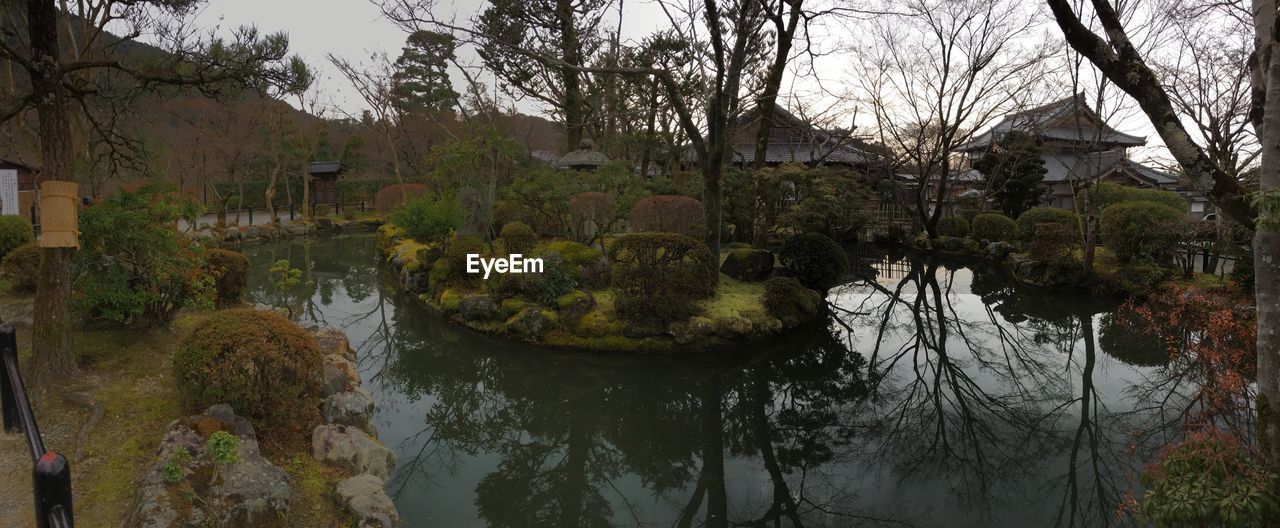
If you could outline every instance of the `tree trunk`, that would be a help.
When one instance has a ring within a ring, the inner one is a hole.
[[[556,0],[556,9],[555,14],[560,27],[562,60],[569,66],[562,68],[561,74],[564,93],[564,107],[566,150],[571,151],[578,148],[583,136],[585,125],[584,99],[577,67],[581,66],[577,29],[574,23],[574,13],[573,0]]]
[[[40,128],[39,134],[42,154],[42,180],[74,181],[74,169],[71,125],[67,95],[62,88],[56,10],[52,1],[28,0],[28,27],[34,68],[29,70],[33,92],[42,96],[36,98],[36,107]],[[71,298],[73,248],[43,248],[33,312],[33,350],[32,373],[35,386],[42,389],[51,386],[55,378],[72,374],[76,369],[72,337]]]
[[[1254,254],[1257,319],[1257,365],[1259,436],[1259,443],[1273,470],[1280,469],[1280,418],[1275,407],[1280,404],[1280,234],[1275,225],[1280,219],[1263,217],[1258,223],[1254,238]],[[1259,178],[1261,192],[1280,192],[1280,61],[1274,60],[1267,67],[1266,99]],[[1270,42],[1271,57],[1276,57],[1276,42]]]
[[[727,512],[727,498],[724,473],[723,418],[721,408],[721,395],[720,380],[718,376],[714,376],[704,382],[701,399],[702,409],[702,443],[701,447],[702,465],[701,481],[706,489],[707,499],[707,510],[704,525],[710,528],[724,528],[728,527]]]

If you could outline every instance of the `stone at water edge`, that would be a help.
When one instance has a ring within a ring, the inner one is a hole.
[[[338,483],[335,491],[339,504],[346,508],[357,520],[360,527],[382,527],[389,528],[397,526],[399,522],[398,513],[393,502],[386,494],[383,482],[375,476],[366,474],[348,478]]]
[[[346,358],[337,355],[329,354],[324,356],[324,364],[321,374],[321,394],[326,397],[335,394],[341,393],[360,385],[359,376],[356,365]]]
[[[371,434],[376,434],[371,422],[375,404],[368,391],[360,387],[355,387],[351,390],[327,396],[322,405],[322,417],[326,423],[357,427]]]
[[[395,466],[396,456],[392,451],[360,429],[344,425],[325,424],[318,426],[312,433],[312,456],[319,461],[358,474],[371,474],[386,482]]]
[[[322,352],[326,354],[331,354],[343,357],[353,362],[357,360],[355,352],[350,346],[348,338],[341,330],[330,327],[324,327],[314,331],[313,333]]]

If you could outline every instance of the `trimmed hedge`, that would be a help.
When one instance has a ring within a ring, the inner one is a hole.
[[[239,302],[247,286],[251,266],[248,258],[242,253],[230,250],[214,248],[206,251],[206,270],[214,279],[217,306],[229,306]]]
[[[961,217],[955,216],[950,216],[939,219],[936,230],[940,236],[958,237],[967,237],[970,232],[970,226],[968,221]]]
[[[1146,201],[1132,201],[1109,205],[1101,211],[1099,224],[1103,245],[1110,248],[1122,262],[1149,261],[1162,264],[1172,257],[1178,241],[1185,233],[1186,215],[1179,210],[1161,203]]]
[[[30,292],[36,289],[40,263],[40,250],[34,241],[16,247],[0,260],[0,274],[9,281],[12,289],[18,292]]]
[[[1110,205],[1124,202],[1145,201],[1159,203],[1185,213],[1189,207],[1187,201],[1175,192],[1141,188],[1123,185],[1111,182],[1102,182],[1095,189],[1093,197],[1098,208],[1103,209]]]
[[[643,232],[677,233],[699,240],[705,233],[705,221],[703,205],[700,201],[690,197],[675,195],[658,195],[647,197],[638,201],[632,208],[628,218],[629,230],[634,233]]]
[[[533,250],[537,243],[537,236],[533,229],[523,222],[515,221],[506,224],[501,228],[500,235],[502,242],[503,250],[510,254],[517,254],[528,255]]]
[[[29,219],[21,215],[6,215],[0,217],[0,259],[19,246],[35,241],[34,229]]]
[[[764,282],[763,303],[768,313],[782,321],[786,327],[794,327],[808,319],[818,311],[823,300],[820,294],[806,287],[793,277],[772,277]]]
[[[1018,226],[1016,222],[1008,216],[998,213],[983,213],[975,216],[971,224],[971,237],[978,240],[1012,242],[1016,238]]]
[[[1059,208],[1042,206],[1029,209],[1021,214],[1016,221],[1017,227],[1017,235],[1020,240],[1029,241],[1035,233],[1035,229],[1038,224],[1047,223],[1064,225],[1073,230],[1078,230],[1080,223],[1079,217],[1073,212]]]
[[[695,300],[712,296],[718,281],[717,259],[705,244],[688,236],[674,233],[635,233],[621,236],[609,247],[609,258],[613,262],[612,287],[616,290],[615,311],[621,319],[632,323],[648,325],[663,325],[688,318],[696,313]]]
[[[569,240],[556,240],[549,243],[546,248],[544,254],[551,253],[557,253],[565,263],[574,266],[590,266],[599,261],[602,255],[601,251],[595,248]]]
[[[239,414],[252,420],[255,425],[279,439],[309,433],[317,419],[320,390],[319,375],[323,367],[323,355],[314,337],[299,326],[278,313],[247,308],[215,312],[194,330],[174,353],[173,364],[175,380],[185,409],[195,413],[217,403],[229,403]]]
[[[830,238],[818,233],[804,233],[788,239],[779,252],[779,260],[785,275],[795,277],[804,286],[822,293],[839,283],[849,265],[847,256],[841,247]]]

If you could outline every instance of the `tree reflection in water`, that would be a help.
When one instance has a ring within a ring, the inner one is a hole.
[[[455,525],[592,527],[599,526],[1111,526],[1128,522],[1115,514],[1131,473],[1162,436],[1134,434],[1169,422],[1143,388],[1158,382],[1163,368],[1099,346],[1094,329],[1108,323],[1113,304],[1020,290],[998,273],[929,259],[868,254],[857,277],[831,293],[831,318],[780,339],[723,353],[641,357],[536,350],[461,330],[431,316],[395,290],[395,278],[377,262],[371,236],[252,247],[255,299],[268,296],[260,272],[275,258],[292,258],[313,282],[295,291],[309,319],[345,327],[360,351],[361,370],[380,405],[378,426],[401,458],[390,487],[408,521],[427,516]]]

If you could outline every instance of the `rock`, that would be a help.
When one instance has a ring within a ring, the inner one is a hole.
[[[332,218],[322,216],[315,219],[316,223],[317,229],[322,229],[326,230],[334,228],[334,222]]]
[[[369,527],[390,528],[398,525],[399,520],[398,513],[393,502],[387,495],[382,481],[371,475],[360,475],[343,480],[337,484],[335,492],[338,503],[347,509],[355,518],[361,527]]]
[[[254,225],[250,225],[245,229],[244,233],[245,237],[250,238],[257,238],[261,236],[261,230],[258,226]]]
[[[1002,261],[1007,257],[1015,252],[1016,248],[1011,243],[1002,241],[996,241],[988,243],[986,250],[989,258],[998,261]]]
[[[529,336],[537,335],[555,325],[558,320],[558,314],[553,310],[537,307],[529,307],[521,311],[507,321],[507,328],[512,331]]]
[[[944,236],[939,238],[939,249],[950,252],[961,252],[965,250],[964,238]]]
[[[371,420],[375,405],[371,395],[364,389],[360,387],[355,387],[351,390],[330,395],[326,397],[321,407],[322,417],[326,423],[352,426],[357,427],[371,434],[376,434],[372,425]]]
[[[225,404],[213,406],[203,414],[176,421],[171,424],[157,451],[156,461],[139,483],[135,510],[130,526],[150,528],[184,527],[213,525],[250,527],[273,526],[287,513],[292,495],[287,473],[262,457],[252,426]],[[213,462],[207,448],[208,437],[218,431],[233,432],[239,439],[236,463],[217,467],[217,480],[213,481]]]
[[[347,337],[345,333],[338,329],[330,327],[323,327],[312,332],[316,339],[323,353],[343,357],[353,362],[357,360],[355,351],[351,348]]]
[[[324,365],[321,376],[321,396],[327,396],[347,391],[352,387],[360,386],[360,379],[356,365],[348,359],[339,355],[329,354],[324,356]]]
[[[325,424],[317,427],[312,434],[312,455],[317,460],[351,472],[355,474],[369,474],[386,481],[395,465],[396,458],[393,452],[377,440],[358,428],[344,425]]]
[[[668,326],[668,332],[678,344],[690,344],[701,340],[708,336],[714,334],[716,330],[711,320],[700,316],[695,316],[686,321],[677,321]]]
[[[407,292],[415,294],[425,293],[429,291],[429,272],[419,267],[414,267],[406,266],[401,268],[400,275],[400,281],[402,286]]]
[[[556,300],[556,305],[560,313],[564,314],[567,319],[574,319],[590,311],[596,304],[594,297],[589,292],[582,290],[573,290],[561,296]]]
[[[716,321],[716,333],[721,337],[727,339],[736,339],[745,336],[750,335],[753,329],[751,321],[739,315],[732,315],[732,316]]]
[[[767,250],[752,248],[740,248],[732,250],[727,254],[724,262],[720,267],[721,272],[735,279],[752,282],[764,280],[771,275],[774,265],[774,254]]]
[[[462,318],[467,321],[479,322],[492,321],[500,318],[501,312],[498,303],[494,300],[492,296],[480,294],[470,294],[462,297],[459,303],[459,312]]]

